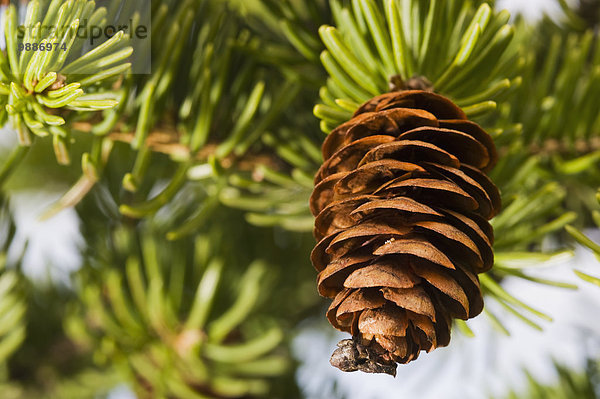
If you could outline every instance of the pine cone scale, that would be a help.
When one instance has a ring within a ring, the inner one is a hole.
[[[415,287],[402,289],[387,287],[382,288],[381,290],[385,299],[395,303],[399,307],[428,317],[431,321],[435,321],[435,309],[430,297],[420,285]]]
[[[344,288],[383,287],[393,289],[407,289],[412,288],[421,282],[421,279],[412,272],[409,267],[397,267],[398,262],[389,258],[380,257],[374,264],[360,268],[352,272],[344,279],[343,284]]]
[[[385,159],[392,159],[403,160],[407,162],[431,162],[457,168],[461,165],[457,157],[439,147],[427,142],[415,140],[401,140],[390,142],[387,144],[381,145],[373,149],[366,154],[361,161],[358,166],[362,166],[368,163]]]
[[[324,178],[340,172],[348,172],[354,170],[365,155],[372,149],[380,145],[394,141],[394,137],[387,135],[374,135],[357,140],[343,147],[330,157],[321,167],[317,174],[317,178],[315,182],[318,182]]]
[[[447,180],[456,182],[460,188],[474,198],[478,205],[478,213],[483,217],[487,219],[493,217],[494,204],[493,204],[489,194],[479,182],[472,178],[461,170],[431,163],[425,163],[424,167],[431,175],[438,176]]]
[[[424,221],[415,223],[414,226],[418,227],[426,231],[442,237],[448,241],[450,241],[451,246],[456,247],[454,248],[461,247],[465,249],[469,252],[476,258],[475,262],[470,263],[482,263],[481,255],[477,246],[470,238],[469,236],[451,224],[434,221]]]
[[[469,318],[470,300],[460,284],[453,278],[454,273],[448,273],[444,270],[421,263],[421,264],[412,263],[413,271],[426,282],[428,288],[435,288],[437,296],[441,298],[441,302],[445,305],[451,308],[451,315],[458,318],[465,319]]]
[[[352,314],[367,309],[376,309],[382,307],[386,302],[383,296],[379,294],[376,290],[362,289],[358,289],[356,290],[352,290],[351,294],[344,299],[337,308],[336,313],[336,318],[340,319],[344,317],[344,315]]]
[[[351,195],[355,195],[367,192],[372,192],[385,182],[410,172],[426,172],[424,168],[415,164],[387,159],[366,164],[342,176],[333,187],[335,197],[340,198]]]
[[[439,126],[442,128],[458,131],[469,135],[484,146],[490,159],[488,164],[482,169],[485,172],[491,170],[496,164],[498,157],[496,147],[491,136],[478,125],[470,121],[458,119],[459,120],[444,120],[440,121]]]
[[[403,109],[382,110],[381,112],[369,112],[361,113],[357,112],[356,118],[339,126],[329,134],[324,143],[322,149],[323,159],[328,160],[338,150],[348,143],[355,141],[368,135],[372,135],[374,132],[398,134],[403,131],[407,131],[420,126],[438,126],[438,121],[434,115],[424,110],[407,108]]]
[[[461,164],[466,164],[481,169],[488,165],[490,160],[488,152],[485,146],[471,136],[459,131],[441,128],[422,127],[403,133],[396,138],[401,141],[405,141],[414,140],[429,143],[451,154],[455,154]]]
[[[427,220],[431,217],[442,217],[443,215],[432,208],[408,197],[397,197],[399,198],[381,199],[374,199],[360,206],[351,212],[351,216],[362,219],[366,218],[370,215],[387,210],[393,211],[396,213],[400,213],[408,218],[414,218],[421,217]]]
[[[483,187],[492,202],[492,217],[496,215],[501,208],[501,202],[500,193],[494,183],[490,179],[489,177],[484,174],[480,171],[467,165],[462,165],[460,170],[473,179],[477,181],[480,186]]]
[[[478,209],[479,205],[476,200],[453,181],[442,180],[429,178],[410,178],[413,176],[402,176],[377,190],[374,194],[386,196],[406,196],[439,207],[459,211],[474,211]]]
[[[418,258],[444,268],[455,269],[455,267],[451,260],[441,251],[436,246],[423,238],[417,239],[403,239],[389,240],[382,245],[374,249],[373,254],[376,255],[407,255],[411,258]]]
[[[356,223],[350,213],[355,209],[368,202],[375,197],[368,195],[337,201],[331,203],[321,211],[315,220],[315,236],[321,237],[325,237],[338,230],[351,227]]]

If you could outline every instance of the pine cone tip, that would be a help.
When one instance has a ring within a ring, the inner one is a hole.
[[[378,353],[368,346],[365,346],[353,339],[344,339],[337,344],[337,348],[333,353],[330,360],[331,365],[345,372],[349,372],[360,371],[368,373],[387,374],[396,377],[397,362],[385,358],[385,353]]]

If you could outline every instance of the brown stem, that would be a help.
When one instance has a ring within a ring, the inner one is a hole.
[[[180,143],[181,133],[172,125],[164,125],[156,128],[149,133],[145,143],[152,151],[175,157],[181,159],[188,159],[192,157],[198,161],[206,161],[217,149],[219,143],[209,143],[203,146],[197,153],[193,154],[188,146]],[[266,165],[275,170],[284,170],[286,169],[282,161],[271,152],[265,152],[260,153],[244,154],[243,156],[237,157],[230,155],[220,160],[221,166],[227,169],[233,166],[235,162],[237,170],[246,171],[254,170],[256,165],[261,164]],[[117,125],[117,129],[107,135],[108,139],[116,142],[131,143],[134,138],[135,132],[121,131]],[[91,122],[74,122],[72,126],[74,129],[85,132],[90,132],[93,126]]]
[[[405,81],[402,79],[400,75],[395,75],[390,78],[389,84],[389,88],[390,92],[393,92],[407,90],[422,90],[426,91],[433,92],[433,85],[428,79],[423,76],[418,76],[416,75],[409,79]]]
[[[559,154],[575,153],[577,155],[583,155],[600,150],[600,136],[596,136],[588,139],[582,139],[576,140],[574,144],[566,140],[549,139],[542,142],[529,145],[529,152],[533,154],[548,156]]]

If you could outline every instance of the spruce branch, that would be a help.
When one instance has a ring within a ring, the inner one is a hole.
[[[596,105],[600,78],[598,67],[600,61],[597,41],[591,31],[566,34],[562,28],[546,18],[539,22],[536,28],[527,27],[522,20],[519,24],[522,57],[523,61],[520,70],[523,80],[521,85],[515,89],[513,99],[499,107],[498,118],[491,118],[504,131],[495,138],[506,161],[493,173],[501,179],[515,172],[515,165],[536,162],[548,177],[573,194],[565,198],[563,208],[583,216],[581,224],[590,224],[590,211],[595,208],[594,191],[589,187],[595,187],[598,178],[596,166],[598,162],[597,135],[600,128]],[[533,157],[525,156],[528,151]]]
[[[24,299],[22,285],[23,277],[19,270],[20,259],[17,264],[9,268],[7,257],[9,249],[13,241],[15,235],[16,229],[9,210],[8,201],[2,196],[0,199],[0,364],[5,368],[9,359],[25,340],[26,330],[25,314],[27,307]]]
[[[537,380],[529,371],[525,370],[527,382],[526,390],[512,391],[505,398],[540,399],[550,397],[558,399],[578,398],[587,399],[593,399],[597,398],[597,386],[596,382],[599,374],[599,366],[597,361],[593,359],[587,359],[586,365],[584,371],[575,371],[564,365],[560,364],[558,360],[553,360],[555,370],[558,375],[558,381],[552,384],[547,384]]]
[[[277,68],[299,76],[307,82],[320,84],[323,74],[319,66],[319,54],[323,47],[318,38],[318,27],[331,20],[331,8],[327,0],[286,0],[282,1],[270,0],[244,1],[236,0],[228,0],[232,7],[244,16],[245,23],[262,37],[270,37],[269,41],[261,43],[260,50],[263,62],[272,62]]]
[[[237,160],[258,147],[261,135],[281,116],[283,110],[298,93],[300,86],[296,75],[288,78],[261,64],[258,57],[247,57],[252,50],[260,47],[260,40],[245,28],[239,18],[223,2],[191,1],[176,3],[164,3],[156,6],[152,18],[152,57],[154,66],[151,74],[146,76],[129,76],[122,82],[118,106],[103,120],[75,120],[72,127],[78,131],[91,132],[103,139],[94,139],[93,148],[85,160],[88,170],[73,187],[47,214],[50,215],[81,200],[103,175],[108,162],[113,162],[114,170],[122,168],[122,187],[126,190],[121,201],[121,212],[128,217],[141,218],[153,214],[170,202],[186,185],[186,174],[189,168],[206,160],[206,153],[212,153],[218,162],[228,164]],[[148,193],[155,182],[155,177],[148,172],[151,166],[161,155],[156,153],[168,153],[175,174],[161,191],[150,197]],[[128,142],[135,159],[128,164],[110,161],[115,142]]]
[[[592,251],[599,262],[600,260],[600,245],[584,234],[583,232],[571,225],[567,225],[566,230],[568,233],[576,242]],[[579,270],[575,269],[574,273],[584,281],[600,286],[600,277],[590,275]],[[596,210],[591,214],[596,228],[600,227],[600,211]],[[596,198],[600,203],[600,192],[596,194]]]
[[[593,33],[589,31],[579,35],[573,34],[566,36],[550,22],[544,19],[537,30],[551,36],[549,41],[539,36],[533,31],[522,36],[523,40],[533,44],[535,52],[522,46],[525,62],[522,67],[523,84],[518,88],[514,100],[502,106],[501,111],[507,123],[522,123],[522,135],[519,139],[528,144],[542,144],[545,140],[552,139],[568,142],[571,149],[575,150],[575,143],[579,140],[590,141],[600,130],[600,122],[596,110],[598,87],[600,80],[600,53],[597,41],[593,39]],[[503,142],[516,139],[516,134],[498,138]],[[574,108],[578,112],[568,112]]]
[[[298,83],[289,81],[276,93],[261,80],[253,82],[248,78],[266,73],[255,60],[245,56],[246,49],[256,47],[258,40],[239,27],[239,21],[223,5],[203,1],[177,5],[170,26],[178,26],[184,38],[194,19],[199,25],[189,42],[177,39],[180,35],[170,31],[165,36],[163,46],[159,47],[160,65],[138,90],[141,94],[136,98],[137,118],[131,146],[138,151],[134,168],[124,176],[123,185],[129,191],[136,192],[143,182],[152,154],[151,130],[160,120],[160,114],[152,110],[162,104],[176,103],[180,105],[177,114],[167,105],[167,116],[174,119],[175,131],[170,136],[170,149],[176,149],[177,153],[171,153],[173,160],[181,165],[178,174],[182,179],[172,181],[163,192],[153,198],[122,206],[121,211],[128,216],[139,217],[153,213],[172,199],[185,182],[185,174],[206,145],[216,145],[214,155],[218,161],[231,157],[240,157],[252,147],[262,134],[279,116],[281,112],[298,91]],[[182,73],[177,73],[180,64],[186,65]],[[183,51],[187,46],[195,49],[188,53]],[[207,13],[214,17],[206,18]]]
[[[570,29],[577,31],[584,31],[588,29],[597,30],[600,22],[600,3],[596,0],[579,0],[571,2],[564,0],[559,0],[559,4],[564,14],[565,20],[565,25]]]
[[[28,3],[23,29],[24,33],[22,41],[19,37],[17,23],[17,9],[13,4],[7,8],[3,19],[7,54],[0,55],[1,83],[0,103],[4,106],[0,116],[0,121],[3,125],[8,119],[18,135],[21,146],[30,146],[34,137],[52,137],[55,154],[58,162],[62,164],[71,163],[68,148],[72,139],[69,126],[73,118],[82,116],[71,111],[77,111],[86,113],[114,108],[118,102],[117,92],[110,86],[132,65],[126,61],[133,51],[129,43],[129,37],[121,31],[99,46],[81,55],[80,51],[84,40],[77,37],[78,30],[88,21],[101,22],[102,16],[106,14],[106,8],[95,9],[94,1],[81,0],[42,2],[35,0]]]
[[[123,251],[109,256],[126,260],[124,264],[99,269],[85,268],[80,275],[82,305],[68,318],[67,327],[72,336],[85,347],[98,348],[98,355],[106,359],[119,358],[134,377],[135,388],[142,397],[154,397],[158,395],[185,397],[228,397],[265,396],[269,388],[268,379],[283,374],[289,367],[285,356],[279,350],[283,337],[281,329],[272,321],[266,320],[258,324],[244,322],[263,296],[267,264],[257,260],[239,277],[237,298],[228,294],[225,277],[226,266],[222,258],[212,257],[205,262],[197,258],[189,265],[189,256],[194,254],[194,238],[169,244],[157,236],[143,235],[137,238],[130,229],[122,229],[115,237],[115,246]],[[163,256],[169,253],[173,255],[167,265]],[[99,345],[99,340],[110,341],[110,345]],[[109,259],[96,259],[103,263]]]
[[[40,279],[33,280],[22,271],[23,258],[28,252],[27,242],[20,249],[15,238],[17,230],[6,197],[0,196],[0,318],[2,322],[0,329],[0,365],[2,372],[0,387],[5,398],[26,399],[60,397],[66,399],[78,399],[95,395],[109,390],[123,380],[116,378],[116,374],[108,370],[100,370],[87,363],[86,354],[79,351],[72,342],[64,336],[61,326],[65,306],[66,298],[72,299],[72,294],[59,285]],[[75,371],[74,367],[83,367]]]
[[[496,108],[495,100],[519,82],[514,70],[516,55],[515,46],[511,46],[514,29],[507,24],[509,15],[506,11],[495,13],[488,4],[484,3],[474,12],[473,3],[468,1],[457,3],[434,1],[427,3],[415,1],[400,3],[395,0],[387,0],[382,5],[372,0],[353,2],[352,6],[344,7],[337,1],[332,2],[332,10],[337,27],[322,26],[319,33],[327,49],[321,55],[321,60],[330,77],[327,84],[321,91],[322,104],[316,106],[314,112],[322,121],[321,128],[326,133],[349,118],[359,105],[374,96],[388,91],[390,79],[407,82],[416,76],[422,76],[432,83],[433,90],[454,100],[471,117],[487,113]]]

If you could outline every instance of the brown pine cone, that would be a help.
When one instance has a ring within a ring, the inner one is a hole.
[[[477,273],[488,271],[493,265],[493,230],[488,222],[501,208],[499,191],[484,173],[496,164],[497,154],[492,138],[475,123],[468,121],[463,111],[448,99],[428,91],[410,90],[385,94],[372,99],[359,108],[352,119],[333,130],[324,142],[322,150],[325,161],[317,174],[310,202],[311,210],[316,217],[314,234],[318,242],[310,257],[318,273],[319,294],[334,299],[326,315],[335,328],[352,334],[353,340],[342,341],[330,361],[333,365],[345,371],[356,371],[395,373],[396,363],[407,363],[417,358],[421,350],[431,351],[437,347],[449,345],[452,318],[468,319],[477,315],[484,309]]]

